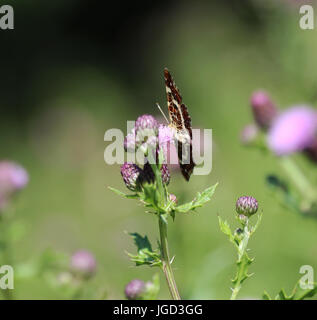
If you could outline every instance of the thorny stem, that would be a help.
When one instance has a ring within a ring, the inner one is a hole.
[[[280,161],[281,164],[286,173],[290,176],[296,186],[303,196],[305,200],[304,203],[306,202],[309,206],[311,206],[313,202],[317,200],[317,194],[316,190],[312,187],[309,181],[296,164],[290,157],[283,157]]]
[[[167,224],[159,214],[159,224],[160,238],[161,252],[162,268],[166,278],[169,289],[171,295],[174,300],[181,300],[176,284],[173,272],[170,261],[168,244],[167,233]]]
[[[248,243],[250,237],[250,233],[248,229],[248,223],[246,223],[244,227],[244,233],[243,231],[244,236],[239,246],[238,260],[237,262],[238,266],[238,270],[234,287],[232,289],[232,294],[230,300],[235,300],[241,288],[241,284],[244,278],[243,279],[246,265],[247,266],[248,261],[248,257],[246,255],[245,257]]]

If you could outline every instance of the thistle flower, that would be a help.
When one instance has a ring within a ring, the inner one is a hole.
[[[240,134],[240,140],[243,145],[247,145],[251,144],[255,140],[258,135],[259,129],[258,131],[258,127],[254,124],[248,124],[250,125],[246,125],[242,130]]]
[[[144,281],[138,279],[134,279],[127,284],[125,288],[125,295],[128,300],[137,300],[141,298],[145,290],[145,285]]]
[[[0,164],[0,210],[5,208],[8,203],[10,199],[15,193],[24,188],[27,184],[29,180],[28,174],[24,168],[17,164],[13,162],[5,161],[1,161]]]
[[[295,106],[285,111],[275,119],[268,133],[267,142],[269,147],[276,155],[281,156],[304,150],[306,148],[310,146],[314,141],[317,129],[317,114],[315,110],[306,106]]]
[[[236,210],[239,215],[243,215],[249,217],[257,212],[258,208],[258,203],[256,199],[250,196],[242,196],[241,198],[240,196],[236,202]]]
[[[150,183],[155,181],[155,175],[150,164],[147,162],[146,162],[143,169],[144,175],[144,180]],[[162,176],[162,182],[167,185],[169,184],[170,180],[170,175],[169,170],[167,164],[162,164],[160,169]]]
[[[159,149],[162,149],[164,154],[165,160],[167,160],[170,155],[171,145],[174,144],[174,133],[173,129],[168,126],[160,124],[158,128],[158,143]]]
[[[71,269],[75,272],[79,273],[85,276],[90,276],[94,274],[96,270],[96,262],[95,258],[89,251],[83,250],[79,250],[72,255],[71,260]]]
[[[157,133],[158,127],[158,123],[156,119],[151,115],[145,114],[146,115],[139,116],[136,121],[135,123],[135,127],[136,133],[143,130],[153,130],[155,136]]]
[[[136,164],[129,162],[125,162],[121,167],[121,174],[123,179],[126,186],[126,187],[132,191],[139,191],[140,189],[141,182],[143,175],[142,169],[137,166]]]
[[[142,146],[145,152],[149,148],[147,147],[156,148],[157,142],[158,127],[158,123],[155,118],[151,115],[144,114],[136,119],[135,126],[136,142],[137,146]]]
[[[252,94],[251,99],[250,101],[255,121],[260,128],[264,130],[266,130],[270,127],[272,122],[277,115],[277,109],[275,105],[267,93],[263,91],[257,91]]]

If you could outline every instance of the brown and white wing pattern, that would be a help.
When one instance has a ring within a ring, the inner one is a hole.
[[[169,115],[172,127],[177,131],[175,136],[177,141],[178,157],[181,171],[184,177],[187,181],[189,180],[194,168],[195,164],[193,160],[192,149],[192,135],[191,118],[188,112],[187,108],[182,102],[182,98],[178,89],[175,84],[171,75],[165,67],[164,72],[164,76],[166,88],[167,100]]]

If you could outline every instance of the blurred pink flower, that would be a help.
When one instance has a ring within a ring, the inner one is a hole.
[[[24,188],[27,184],[29,180],[28,174],[24,168],[17,164],[13,162],[7,161],[0,161],[0,210],[5,208],[12,195],[13,195],[18,191]]]
[[[85,250],[79,250],[72,255],[71,260],[71,268],[73,271],[81,273],[87,276],[92,275],[96,270],[96,261],[94,256],[89,251]]]
[[[258,135],[259,131],[258,127],[254,124],[247,124],[242,130],[240,134],[240,140],[243,145],[247,145],[251,143],[255,140]]]
[[[269,128],[274,119],[277,115],[278,111],[275,105],[268,94],[264,91],[260,90],[256,91],[252,94],[250,102],[253,113],[254,119],[257,124],[261,129],[266,130]]]
[[[280,156],[289,154],[303,150],[313,143],[316,134],[317,126],[317,114],[315,110],[307,106],[294,106],[281,114],[275,119],[268,133],[267,142],[269,147],[276,155]]]

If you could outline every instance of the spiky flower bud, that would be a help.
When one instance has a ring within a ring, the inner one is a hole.
[[[121,167],[121,174],[125,184],[127,188],[131,190],[132,191],[139,191],[143,174],[142,173],[142,169],[137,166],[136,164],[129,162],[125,162]]]
[[[153,183],[155,180],[155,175],[150,164],[147,162],[146,162],[143,169],[144,175],[144,180],[150,183]],[[167,164],[162,164],[160,171],[161,171],[162,177],[162,182],[167,185],[168,185],[170,181],[170,175],[169,170]]]
[[[144,281],[138,279],[134,279],[127,284],[125,288],[125,295],[128,300],[137,300],[141,298],[145,290],[145,285]]]
[[[267,93],[263,91],[257,91],[252,94],[251,99],[251,105],[255,121],[260,128],[264,130],[267,130],[276,116],[278,112],[276,107]]]
[[[239,215],[243,215],[249,217],[257,212],[258,208],[258,203],[256,199],[250,196],[242,196],[241,198],[240,196],[236,202],[236,210]]]

